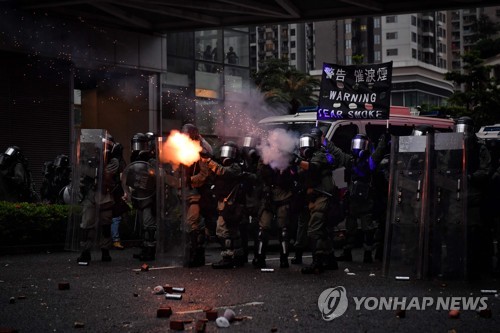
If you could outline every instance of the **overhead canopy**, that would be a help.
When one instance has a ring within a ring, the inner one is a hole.
[[[8,6],[17,10],[49,16],[88,22],[101,26],[108,26],[127,30],[151,33],[164,33],[169,31],[184,30],[206,29],[233,26],[307,22],[367,16],[377,16],[428,11],[482,7],[498,5],[498,0],[381,0],[236,0],[0,0],[0,8]]]

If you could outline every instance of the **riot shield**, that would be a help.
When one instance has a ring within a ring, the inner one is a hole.
[[[426,188],[428,184],[428,175],[426,171],[426,166],[428,162],[428,141],[433,139],[431,134],[426,136],[404,136],[393,138],[392,142],[390,162],[389,199],[386,226],[385,249],[384,253],[383,268],[384,275],[391,277],[415,278],[420,279],[423,273],[422,264],[422,254],[424,243],[424,227],[427,204]]]
[[[187,260],[186,229],[186,224],[184,223],[186,216],[186,209],[185,200],[181,200],[184,186],[182,186],[183,172],[183,168],[174,169],[172,165],[168,163],[163,163],[160,157],[163,153],[163,143],[167,138],[158,137],[157,140],[157,155],[158,153],[157,174],[160,175],[156,178],[157,184],[157,211],[158,221],[157,244],[157,257],[163,263],[167,265],[184,266]],[[180,189],[181,198],[179,198],[179,191]]]
[[[467,194],[466,151],[463,133],[436,133],[434,148],[431,155],[432,163],[432,170],[430,180],[430,221],[426,249],[430,252],[425,257],[424,267],[429,271],[425,273],[431,277],[442,277],[448,279],[466,279],[466,257],[467,245],[466,238]]]
[[[98,231],[97,233],[101,198],[103,183],[103,167],[105,159],[105,140],[108,136],[107,131],[102,129],[79,129],[75,136],[74,158],[73,165],[75,166],[73,170],[71,185],[68,189],[70,201],[70,211],[66,239],[65,250],[76,251],[80,250],[82,239],[86,238],[83,232],[90,230],[94,230],[97,232],[92,233],[93,243],[97,244]]]

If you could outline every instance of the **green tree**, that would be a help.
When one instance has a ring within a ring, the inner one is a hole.
[[[252,78],[257,86],[264,95],[266,101],[271,105],[285,105],[288,107],[290,114],[296,113],[301,106],[306,106],[317,105],[318,101],[318,97],[314,92],[319,88],[320,84],[319,80],[307,74],[301,72],[289,65],[287,61],[283,59],[269,59],[264,64],[263,69],[252,73]]]
[[[497,122],[500,120],[500,95],[499,82],[497,78],[491,76],[492,66],[485,66],[480,56],[480,50],[473,50],[461,56],[464,64],[462,72],[456,71],[445,73],[445,79],[453,82],[463,89],[452,94],[448,100],[447,112],[454,117],[466,115],[473,118],[477,126],[480,126]]]

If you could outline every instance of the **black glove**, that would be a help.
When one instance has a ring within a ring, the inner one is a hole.
[[[304,159],[298,155],[297,154],[293,154],[291,164],[295,166],[298,166]]]
[[[212,158],[212,156],[207,150],[203,149],[202,150],[199,154],[201,158]]]

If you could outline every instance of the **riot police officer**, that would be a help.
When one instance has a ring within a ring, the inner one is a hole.
[[[297,156],[293,163],[298,166],[306,193],[310,216],[309,220],[307,233],[311,243],[313,258],[312,265],[302,268],[301,272],[304,274],[315,274],[322,273],[325,269],[338,269],[338,265],[333,252],[333,246],[332,241],[328,232],[327,218],[330,202],[333,196],[333,186],[331,170],[331,165],[328,160],[326,153],[322,150],[320,141],[310,134],[302,134],[299,141],[300,156]]]
[[[215,192],[217,200],[217,209],[219,213],[217,223],[216,234],[222,244],[222,260],[211,265],[216,269],[225,269],[243,266],[245,262],[245,258],[241,243],[239,226],[242,216],[242,199],[241,182],[242,170],[238,160],[238,146],[233,141],[228,141],[221,146],[220,151],[219,161],[215,161],[209,157],[201,157],[202,161],[208,163],[208,167],[215,175]]]
[[[244,137],[241,149],[241,158],[240,163],[243,171],[242,184],[243,197],[244,201],[243,213],[243,217],[240,223],[240,233],[243,249],[248,262],[249,246],[249,240],[252,236],[255,246],[257,243],[259,209],[262,196],[262,182],[257,173],[260,157],[257,147],[257,139],[251,136]],[[254,247],[254,257],[256,257],[257,246]]]
[[[189,254],[187,262],[187,267],[197,267],[205,265],[205,243],[206,229],[205,224],[202,218],[203,213],[211,214],[205,210],[211,210],[207,207],[203,207],[203,203],[210,202],[210,183],[209,185],[210,173],[207,163],[202,160],[199,160],[190,166],[185,168],[187,193],[186,196],[187,213],[186,219],[188,230],[188,240]],[[212,146],[201,136],[197,127],[192,124],[188,123],[182,126],[181,132],[188,135],[191,140],[198,141],[202,147],[201,155],[208,157],[213,154]]]
[[[143,233],[143,240],[140,253],[134,254],[133,257],[142,261],[151,261],[156,259],[156,233],[157,229],[156,214],[156,194],[154,190],[151,192],[154,194],[144,196],[137,191],[143,191],[139,189],[132,189],[132,196],[136,198],[131,200],[137,211],[137,215],[141,222],[141,226]],[[131,163],[140,161],[148,163],[151,168],[154,169],[156,165],[156,158],[151,136],[149,137],[143,133],[137,133],[132,136],[131,143],[132,150],[131,157]]]
[[[80,225],[82,233],[82,241],[81,239],[82,252],[76,261],[80,264],[88,264],[91,260],[91,249],[94,242],[97,238],[96,232],[99,230],[101,234],[99,238],[99,246],[101,250],[101,261],[108,262],[112,260],[109,251],[112,246],[111,227],[114,202],[112,191],[114,183],[113,179],[119,171],[119,162],[116,158],[112,157],[113,142],[108,138],[104,138],[105,147],[104,156],[104,170],[96,170],[102,173],[103,184],[101,189],[95,187],[95,169],[98,168],[98,164],[94,159],[90,160],[87,166],[89,171],[83,172],[80,182],[82,197],[82,219]],[[96,213],[96,205],[100,206]]]
[[[0,157],[0,169],[4,192],[2,200],[14,202],[34,202],[39,200],[37,193],[35,192],[28,161],[18,146],[9,146]]]
[[[363,244],[364,250],[363,263],[369,263],[373,262],[372,252],[374,249],[374,239],[375,233],[378,227],[378,222],[373,215],[375,199],[374,197],[375,191],[373,187],[373,176],[377,166],[382,159],[385,148],[385,142],[383,135],[377,147],[377,150],[373,151],[369,138],[364,134],[356,134],[351,143],[352,165],[350,169],[346,169],[346,179],[348,183],[349,199],[349,209],[346,223],[347,243],[344,248],[343,256],[338,260],[348,261],[352,261],[352,252],[358,228],[358,218],[361,223],[361,229],[363,233]]]
[[[455,126],[455,132],[463,133],[465,138],[467,174],[468,181],[467,194],[467,224],[468,228],[467,233],[468,263],[469,277],[474,278],[490,269],[492,252],[492,242],[491,233],[488,229],[486,223],[482,217],[481,206],[487,187],[490,175],[492,174],[491,165],[491,156],[486,146],[480,142],[475,133],[474,126],[474,120],[470,117],[465,116],[457,119]]]
[[[280,268],[289,268],[288,258],[290,245],[290,214],[295,176],[290,167],[283,170],[273,169],[270,165],[259,163],[258,177],[263,181],[262,200],[259,212],[259,225],[258,242],[256,256],[253,261],[253,265],[258,268],[262,268],[266,267],[266,255],[270,234],[271,226],[275,216],[278,226],[280,249]]]

